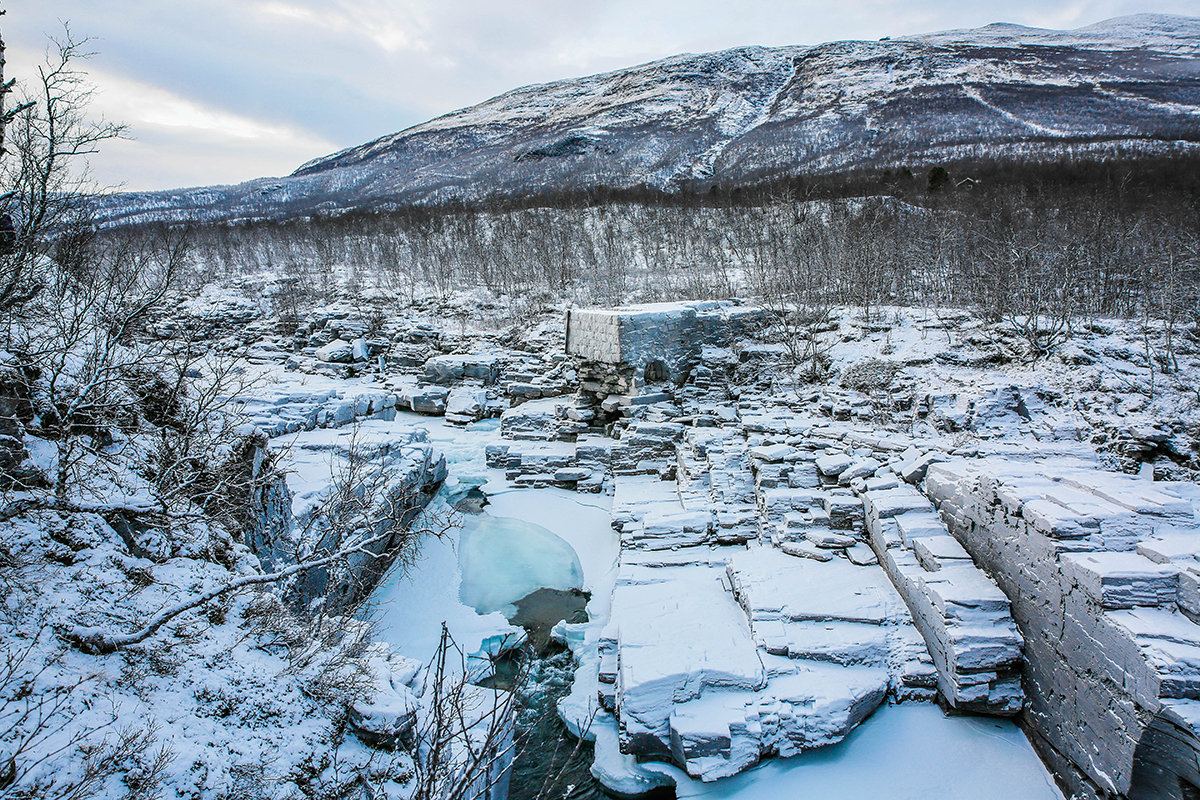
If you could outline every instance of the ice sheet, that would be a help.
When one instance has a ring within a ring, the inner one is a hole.
[[[668,772],[677,777],[677,798],[756,800],[880,800],[1062,800],[1062,795],[1022,732],[1011,721],[978,717],[946,717],[936,706],[916,704],[880,708],[840,743],[812,750],[790,759],[774,759],[737,776],[707,784],[687,778],[680,770],[663,764],[642,764],[645,769]]]
[[[565,540],[577,554],[584,573],[584,590],[593,591],[597,585],[616,565],[619,552],[619,537],[610,524],[611,496],[582,494],[561,489],[548,488],[533,490],[525,489],[506,491],[489,495],[488,513],[498,517],[508,517],[539,525]]]
[[[499,611],[510,616],[515,610],[512,604],[539,588],[547,588],[565,590],[582,588],[584,580],[583,569],[574,549],[564,540],[542,526],[518,519],[483,515],[466,518],[460,537],[459,556],[462,578],[460,593],[462,602],[483,614]]]

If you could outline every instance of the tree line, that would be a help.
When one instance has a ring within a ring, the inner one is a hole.
[[[722,190],[673,196],[551,198],[542,204],[412,207],[383,212],[362,211],[336,216],[214,225],[193,231],[197,283],[263,272],[276,273],[289,288],[290,303],[326,294],[340,276],[351,291],[368,283],[392,292],[403,301],[423,289],[444,297],[461,288],[485,287],[497,296],[545,296],[580,303],[719,298],[735,295],[862,308],[866,314],[879,305],[935,305],[969,308],[990,319],[1036,314],[1166,318],[1193,323],[1200,282],[1200,195],[1184,181],[1171,186],[1159,164],[1154,178],[1095,170],[1078,183],[1062,170],[1039,182],[1031,171],[1006,180],[978,180],[944,168],[879,174],[875,192],[848,196],[785,182],[740,193]],[[863,191],[866,182],[843,185]]]

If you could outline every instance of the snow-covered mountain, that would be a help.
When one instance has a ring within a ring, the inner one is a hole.
[[[916,170],[959,159],[1051,161],[1066,155],[1167,155],[1200,151],[1200,18],[1137,14],[1070,31],[1043,30],[1007,24],[871,42],[847,41],[808,47],[745,47],[701,55],[685,54],[614,72],[517,89],[480,104],[305,164],[288,177],[256,179],[239,185],[120,195],[106,201],[101,216],[112,222],[273,217],[413,203],[519,197],[573,189],[744,185],[778,176],[819,174],[857,168],[910,167]]]

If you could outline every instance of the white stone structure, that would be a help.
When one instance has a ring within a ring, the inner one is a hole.
[[[1078,798],[1121,796],[1139,800],[1181,800],[1195,796],[1200,782],[1200,644],[1200,566],[1200,531],[1191,504],[1160,484],[1103,471],[1058,469],[1054,477],[1031,475],[1027,464],[992,460],[954,461],[930,466],[925,488],[970,556],[993,576],[1011,601],[1013,616],[1025,640],[1026,721],[1040,752]]]
[[[604,386],[602,381],[592,381],[598,385],[589,387],[585,379],[584,388],[599,393],[634,393],[643,386],[668,380],[680,385],[699,361],[703,345],[724,347],[747,326],[757,322],[764,312],[760,309],[737,305],[732,302],[661,303],[615,308],[572,309],[566,313],[566,352],[590,362],[632,369],[631,380],[625,385]]]

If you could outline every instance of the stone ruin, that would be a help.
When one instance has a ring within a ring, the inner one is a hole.
[[[666,398],[652,390],[658,384],[682,385],[703,358],[704,348],[728,348],[749,330],[761,324],[765,313],[762,309],[739,305],[729,301],[700,301],[689,303],[661,303],[606,309],[570,309],[566,315],[566,352],[579,358],[580,391],[595,397],[609,413],[625,406],[655,402]]]

